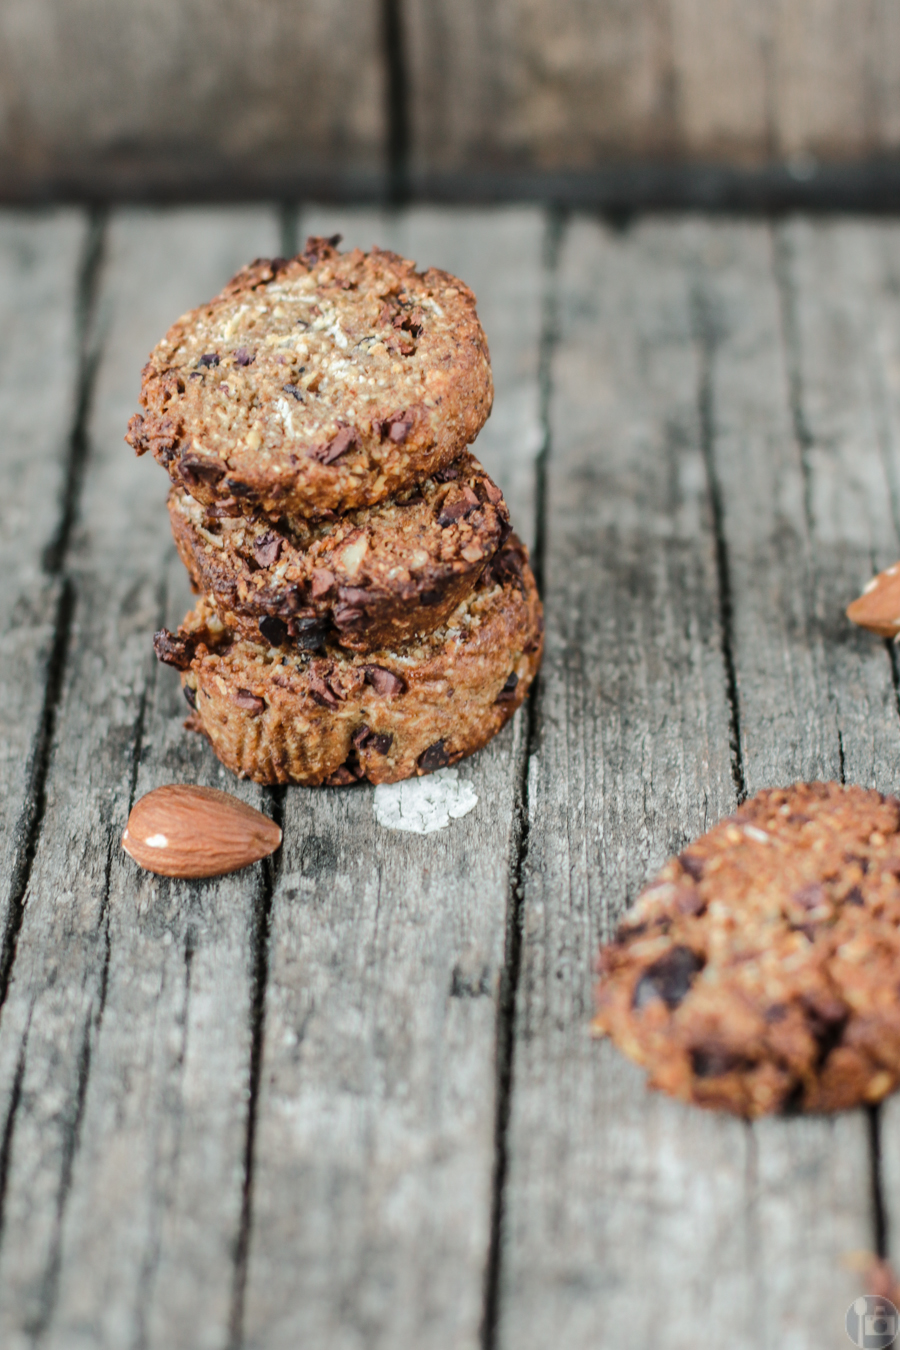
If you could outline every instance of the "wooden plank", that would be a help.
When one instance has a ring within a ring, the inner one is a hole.
[[[694,1344],[701,1325],[722,1345],[841,1345],[844,1311],[857,1290],[840,1260],[847,1249],[870,1246],[873,1234],[866,1121],[862,1114],[744,1124],[644,1094],[641,1074],[607,1045],[589,1044],[591,964],[596,942],[662,859],[734,806],[736,787],[840,772],[839,726],[856,769],[880,780],[896,755],[898,728],[884,691],[890,676],[882,655],[857,646],[852,674],[879,729],[856,744],[861,722],[836,686],[848,669],[817,625],[812,575],[833,542],[805,505],[827,495],[814,462],[804,468],[794,434],[781,296],[775,282],[772,241],[766,227],[649,222],[621,237],[579,221],[566,242],[559,282],[562,338],[554,359],[547,534],[548,655],[539,712],[540,748],[530,764],[528,849],[504,1229],[500,1345],[584,1345],[630,1339],[675,1348]],[[730,764],[729,663],[735,668],[740,749]],[[845,553],[853,557],[860,529],[851,528]],[[840,532],[850,506],[830,518]]]
[[[156,669],[149,638],[163,617],[173,620],[187,603],[187,590],[168,535],[165,476],[148,458],[137,463],[122,440],[147,350],[177,314],[213,292],[243,260],[279,244],[274,212],[121,213],[112,221],[100,293],[99,328],[103,354],[89,427],[89,461],[70,565],[76,594],[72,646],[58,716],[47,787],[47,811],[33,868],[11,988],[0,1026],[0,1086],[8,1162],[0,1269],[0,1344],[24,1345],[206,1347],[228,1343],[234,1249],[240,1228],[250,1046],[253,945],[262,885],[260,870],[211,883],[168,883],[139,873],[117,845],[133,796],[161,781],[222,781],[212,753],[180,730],[185,708],[172,675]],[[247,800],[260,800],[259,789],[243,788]]]
[[[120,195],[173,191],[192,196],[209,189],[284,191],[314,184],[346,190],[377,187],[383,181],[386,106],[381,58],[381,7],[377,0],[301,0],[268,0],[262,8],[252,0],[232,0],[225,10],[213,0],[139,0],[125,7],[112,0],[7,0],[0,11],[0,160],[6,192],[36,193],[76,187]]]
[[[371,787],[328,793],[293,790],[286,801],[286,845],[274,902],[253,1198],[253,1228],[246,1303],[246,1345],[267,1350],[292,1350],[299,1344],[429,1349],[478,1346],[490,1233],[494,1156],[497,1013],[503,964],[507,898],[518,845],[517,809],[526,731],[521,713],[513,725],[459,771],[475,785],[480,804],[447,831],[422,838],[385,831],[373,819]],[[493,296],[517,296],[518,332],[503,324],[492,354],[506,397],[534,409],[540,308],[541,226],[536,216],[414,212],[391,221],[315,213],[302,218],[303,231],[343,229],[349,242],[386,242],[423,262],[451,266]],[[530,271],[527,281],[507,273],[512,267]],[[524,438],[521,451],[530,457],[534,445]],[[487,287],[487,265],[498,271]]]
[[[76,413],[79,358],[79,278],[86,242],[86,221],[82,215],[71,211],[46,214],[4,212],[0,217],[0,329],[5,335],[4,358],[0,365],[0,451],[4,482],[0,505],[0,568],[6,581],[0,593],[0,777],[0,877],[0,933],[7,934],[11,887],[18,892],[23,884],[30,824],[34,810],[37,740],[44,713],[49,661],[56,633],[61,592],[58,570],[46,556],[61,526],[65,507],[70,438]]]
[[[414,182],[466,171],[481,173],[592,169],[616,160],[634,163],[671,158],[747,166],[772,161],[795,163],[805,173],[813,156],[828,160],[858,159],[896,149],[900,132],[900,84],[897,79],[896,6],[869,0],[848,7],[842,0],[779,0],[774,5],[742,4],[737,0],[643,0],[638,4],[505,0],[487,7],[472,0],[411,0],[408,9]]]

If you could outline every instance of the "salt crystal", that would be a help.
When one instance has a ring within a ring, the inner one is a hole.
[[[449,826],[451,819],[458,819],[470,812],[479,801],[471,781],[459,779],[456,768],[445,768],[426,776],[409,779],[395,784],[383,784],[376,786],[374,794],[374,809],[377,822],[388,829],[426,834]]]

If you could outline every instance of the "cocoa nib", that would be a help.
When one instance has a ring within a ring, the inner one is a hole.
[[[272,532],[266,532],[253,544],[253,554],[256,561],[261,568],[266,568],[274,566],[278,559],[282,550],[284,541],[280,536]]]
[[[375,734],[368,726],[363,725],[353,734],[352,743],[358,749],[369,749],[380,754],[387,754],[392,744],[393,738],[392,734]]]
[[[304,392],[299,386],[289,383],[283,386],[283,390],[293,396],[298,402],[304,402]]]
[[[449,765],[449,753],[442,738],[427,748],[418,758],[417,763],[423,774],[430,773]]]
[[[523,547],[515,535],[511,535],[509,541],[493,558],[483,574],[483,585],[507,585],[514,582],[523,590],[523,568],[526,555]]]
[[[218,367],[220,363],[220,356],[216,353],[208,353],[202,355],[197,362],[198,367],[208,368],[213,367]]]
[[[257,715],[265,710],[266,705],[264,699],[255,695],[250,691],[245,689],[238,689],[234,695],[233,700],[236,706],[253,714]]]
[[[390,671],[377,665],[366,665],[362,667],[366,683],[373,687],[378,694],[388,698],[395,698],[406,691],[406,683],[401,677]]]
[[[333,572],[324,568],[317,568],[312,570],[311,575],[310,593],[312,600],[320,599],[329,593],[335,585],[336,578]]]
[[[328,465],[334,462],[358,442],[357,432],[352,428],[345,426],[340,428],[334,437],[324,445],[315,447],[308,452],[309,456],[324,465]]]
[[[182,691],[185,699],[191,708],[196,710],[196,691],[189,685],[184,685]]]
[[[237,498],[252,498],[255,494],[255,488],[251,485],[239,480],[228,478],[225,485],[231,495]]]
[[[438,516],[438,524],[444,528],[466,517],[480,505],[479,501],[473,490],[466,484],[462,490],[462,494],[456,501],[443,505]]]
[[[489,480],[484,480],[483,484],[486,495],[491,504],[498,505],[503,501],[503,494],[500,488],[495,484]]]
[[[125,439],[132,447],[139,458],[149,450],[163,464],[168,465],[179,445],[182,432],[181,424],[177,424],[170,418],[162,419],[148,431],[144,417],[138,413],[130,418]]]
[[[154,634],[153,643],[155,652],[159,661],[181,671],[189,669],[194,655],[195,643],[192,639],[183,639],[164,628]]]
[[[356,785],[362,776],[361,770],[348,760],[324,779],[324,785],[332,787]]]
[[[308,237],[301,257],[308,267],[315,267],[319,262],[334,256],[343,237],[339,232],[329,237],[313,236]]]
[[[678,859],[684,872],[697,882],[702,878],[704,868],[704,863],[702,859],[687,852],[683,852],[679,855]]]
[[[514,700],[519,679],[518,674],[514,672],[510,674],[495,701],[499,703],[510,702]]]
[[[333,710],[339,706],[340,700],[331,686],[319,675],[313,671],[309,672],[308,683],[312,699],[320,706]]]
[[[178,465],[181,476],[189,486],[196,487],[202,485],[214,485],[224,476],[225,470],[220,462],[192,453],[181,455]]]
[[[289,635],[300,650],[316,652],[323,649],[328,626],[326,622],[317,616],[304,615],[289,619],[287,626]]]
[[[339,629],[345,629],[350,627],[363,617],[365,611],[361,608],[348,605],[339,604],[332,610],[332,615],[335,626]]]
[[[286,623],[276,616],[265,615],[258,622],[259,631],[263,638],[271,646],[282,646],[287,640],[288,632]]]
[[[413,419],[407,412],[397,411],[385,419],[376,419],[373,424],[373,428],[380,439],[389,439],[392,443],[399,444],[403,443],[406,439],[413,426]]]
[[[245,367],[250,365],[253,361],[254,357],[245,346],[235,350],[234,356],[235,364],[240,367]]]
[[[676,945],[645,970],[635,989],[632,1006],[638,1010],[657,999],[661,999],[671,1011],[679,1006],[688,993],[695,977],[704,965],[703,959],[686,946]]]

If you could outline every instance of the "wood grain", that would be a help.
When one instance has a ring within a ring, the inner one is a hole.
[[[598,1325],[611,1342],[629,1338],[678,1348],[695,1343],[698,1326],[714,1327],[713,1344],[841,1344],[844,1310],[858,1289],[840,1261],[848,1249],[872,1244],[867,1122],[860,1112],[831,1120],[768,1121],[753,1127],[645,1095],[640,1074],[608,1045],[591,1045],[586,1032],[594,945],[661,860],[733,807],[737,787],[840,771],[837,714],[853,717],[832,683],[832,662],[811,613],[813,541],[804,506],[804,469],[795,439],[772,237],[765,227],[649,222],[618,238],[588,221],[575,224],[565,245],[559,282],[561,341],[555,354],[547,506],[548,647],[536,752],[529,766],[529,833],[505,1217],[500,1344],[595,1345]],[[868,735],[858,753],[871,774],[886,771],[898,730],[884,691],[891,675],[883,654],[858,647],[853,675],[871,697],[886,743]],[[736,707],[726,699],[731,664],[736,676]]]
[[[149,637],[164,616],[175,621],[188,599],[166,526],[166,477],[147,459],[137,462],[122,440],[146,351],[176,315],[213,292],[246,257],[277,247],[276,220],[268,211],[123,214],[112,221],[101,284],[98,325],[102,356],[89,430],[89,460],[69,568],[75,593],[72,648],[61,696],[47,784],[47,809],[31,876],[10,992],[0,1024],[0,1094],[7,1144],[3,1245],[0,1251],[0,1341],[3,1345],[108,1346],[223,1347],[228,1341],[235,1243],[240,1223],[251,1015],[252,945],[261,885],[260,870],[211,883],[168,883],[139,872],[117,845],[134,794],[168,779],[221,782],[210,752],[180,730],[184,709],[175,679],[156,668]],[[257,804],[260,791],[244,788],[243,795]]]
[[[0,366],[0,444],[5,486],[0,498],[0,568],[6,584],[0,589],[0,777],[0,878],[0,933],[7,933],[11,889],[18,890],[23,882],[41,746],[39,740],[47,693],[48,665],[54,645],[62,595],[59,573],[47,556],[63,523],[68,475],[70,440],[76,416],[79,369],[79,277],[87,235],[85,220],[73,212],[55,214],[5,213],[0,218],[0,331],[4,332],[5,354]]]
[[[237,176],[244,190],[277,191],[277,184],[371,189],[380,182],[384,167],[385,109],[378,2],[342,0],[269,0],[262,6],[250,0],[143,0],[124,6],[112,0],[8,0],[0,9],[0,162],[7,191],[88,190],[131,195],[170,190],[194,196],[212,186],[220,193]]]

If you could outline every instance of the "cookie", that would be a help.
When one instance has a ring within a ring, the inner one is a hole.
[[[275,526],[264,518],[224,513],[221,507],[205,508],[181,489],[172,489],[169,504],[173,536],[196,589],[211,595],[221,611],[234,617],[239,636],[271,646],[293,642],[308,650],[321,646],[326,637],[348,649],[364,652],[400,644],[440,627],[472,590],[482,572],[510,531],[503,495],[472,455],[467,453],[433,478],[380,506],[353,511],[330,521],[306,522],[302,518]]]
[[[436,632],[398,647],[359,656],[330,646],[318,654],[254,643],[237,637],[208,599],[202,598],[175,636],[163,630],[155,640],[160,659],[181,669],[185,694],[195,710],[192,725],[206,734],[220,760],[237,774],[260,782],[343,785],[363,779],[385,784],[450,765],[480,748],[499,731],[525,698],[541,658],[543,626],[540,603],[524,547],[513,535],[483,574],[475,590]]]
[[[491,409],[492,387],[488,349],[471,290],[448,273],[433,268],[418,274],[413,263],[385,250],[338,252],[335,246],[335,241],[311,238],[296,259],[260,260],[239,273],[217,298],[179,319],[153,351],[143,373],[141,399],[144,413],[131,419],[127,439],[139,455],[150,450],[176,483],[206,506],[222,501],[278,518],[284,515],[308,518],[370,506],[390,498],[453,461],[479,432]]]
[[[650,1084],[686,1101],[751,1118],[775,1111],[831,1111],[879,1101],[900,1081],[900,800],[874,791],[831,783],[802,784],[763,791],[669,862],[623,920],[614,941],[601,949],[595,1029],[649,1071]]]

